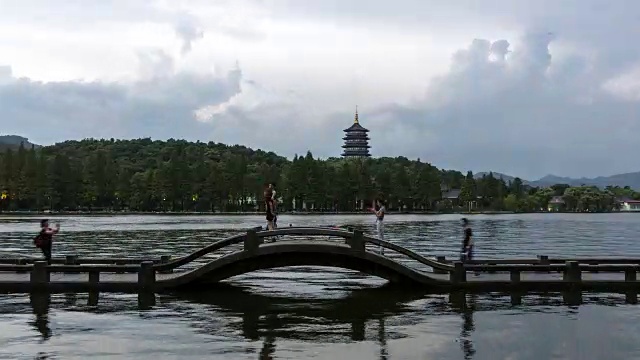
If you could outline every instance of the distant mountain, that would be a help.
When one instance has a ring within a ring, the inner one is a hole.
[[[592,186],[597,186],[601,188],[608,186],[618,186],[622,187],[627,186],[640,191],[640,172],[634,172],[632,173],[627,173],[614,175],[606,177],[602,176],[594,178],[578,178],[562,177],[554,175],[547,175],[537,180],[533,181],[522,179],[523,183],[529,185],[539,187],[545,187],[557,184],[567,184],[573,186],[587,185]],[[512,181],[516,177],[496,172],[493,172],[493,176],[497,178],[501,178],[506,182]],[[473,175],[476,179],[480,178],[484,175],[488,175],[490,172],[480,172]]]
[[[0,135],[0,151],[4,151],[8,148],[14,149],[18,149],[22,143],[26,149],[30,149],[32,145],[36,147],[40,147],[39,145],[33,144],[29,142],[27,138],[21,136],[15,135]]]
[[[548,175],[538,180],[531,182],[532,186],[549,186],[560,183],[575,186],[585,185],[596,186],[603,188],[607,186],[618,186],[622,187],[627,186],[637,190],[640,189],[640,172],[634,172],[632,173],[618,174],[606,177],[602,176],[594,178],[577,178],[561,177],[553,175]]]

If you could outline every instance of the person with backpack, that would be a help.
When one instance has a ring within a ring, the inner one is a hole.
[[[34,245],[38,248],[40,248],[48,264],[52,263],[51,262],[52,252],[52,248],[53,236],[59,232],[60,228],[60,223],[56,224],[56,228],[54,229],[50,228],[48,219],[42,219],[41,222],[41,228],[40,232],[34,239]]]

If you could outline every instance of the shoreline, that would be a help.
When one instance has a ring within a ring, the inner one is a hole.
[[[56,212],[40,211],[1,211],[0,217],[5,216],[70,216],[143,216],[147,215],[164,216],[260,216],[264,216],[263,212],[135,212],[125,211],[121,212],[111,211],[94,211],[90,212],[76,211],[62,211]],[[588,212],[526,212],[501,211],[488,211],[456,212],[412,211],[399,212],[399,211],[387,212],[387,215],[491,215],[522,214],[553,213],[560,214],[589,214],[634,213],[626,211],[598,212],[594,213]],[[316,215],[327,216],[354,215],[370,216],[371,212],[364,212],[283,212],[278,215],[312,216]]]
[[[126,211],[122,212],[110,211],[93,211],[91,212],[73,211],[43,212],[31,211],[2,211],[0,216],[7,215],[41,216],[45,215],[67,215],[90,216],[103,216],[107,215],[118,216],[146,215],[167,216],[249,216],[254,215],[259,216],[263,216],[265,212],[168,212],[134,212]],[[439,212],[417,211],[408,211],[404,212],[395,211],[391,212],[386,212],[386,215],[436,215],[459,214],[513,214],[516,212],[504,211],[489,211],[467,212]],[[357,215],[370,216],[371,212],[364,211],[356,212],[307,212],[302,211],[298,212],[281,212],[277,215],[285,215],[308,216],[318,215],[327,216],[352,215]]]

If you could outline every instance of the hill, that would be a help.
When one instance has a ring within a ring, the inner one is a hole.
[[[628,186],[634,189],[640,189],[640,172],[633,172],[631,173],[626,173],[609,176],[601,176],[593,178],[577,178],[561,177],[553,175],[548,175],[538,180],[531,182],[531,185],[536,186],[549,186],[555,184],[567,184],[573,186],[588,185],[597,186],[601,188],[608,186],[618,186],[623,187]]]
[[[21,136],[15,135],[0,135],[0,151],[4,151],[7,149],[18,149],[22,143],[26,149],[31,148],[31,146],[35,146],[37,148],[41,146],[34,144],[29,142],[27,138]]]
[[[583,185],[596,186],[600,188],[604,188],[608,186],[616,186],[623,187],[628,186],[634,189],[640,189],[640,172],[632,172],[607,176],[601,176],[593,178],[579,178],[563,177],[550,174],[543,177],[537,180],[530,180],[522,179],[523,183],[534,187],[548,187],[557,184],[567,184],[571,186],[579,186]],[[514,176],[493,172],[493,176],[496,178],[501,179],[507,183],[514,180]],[[488,175],[490,172],[479,172],[474,175],[474,179],[481,179],[484,175]]]

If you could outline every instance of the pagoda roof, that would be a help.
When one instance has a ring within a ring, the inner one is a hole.
[[[369,132],[369,130],[363,127],[358,123],[354,123],[348,128],[342,131],[346,132],[359,131],[365,132]]]
[[[370,157],[371,155],[367,152],[348,152],[346,151],[342,153],[341,156],[346,157]]]

